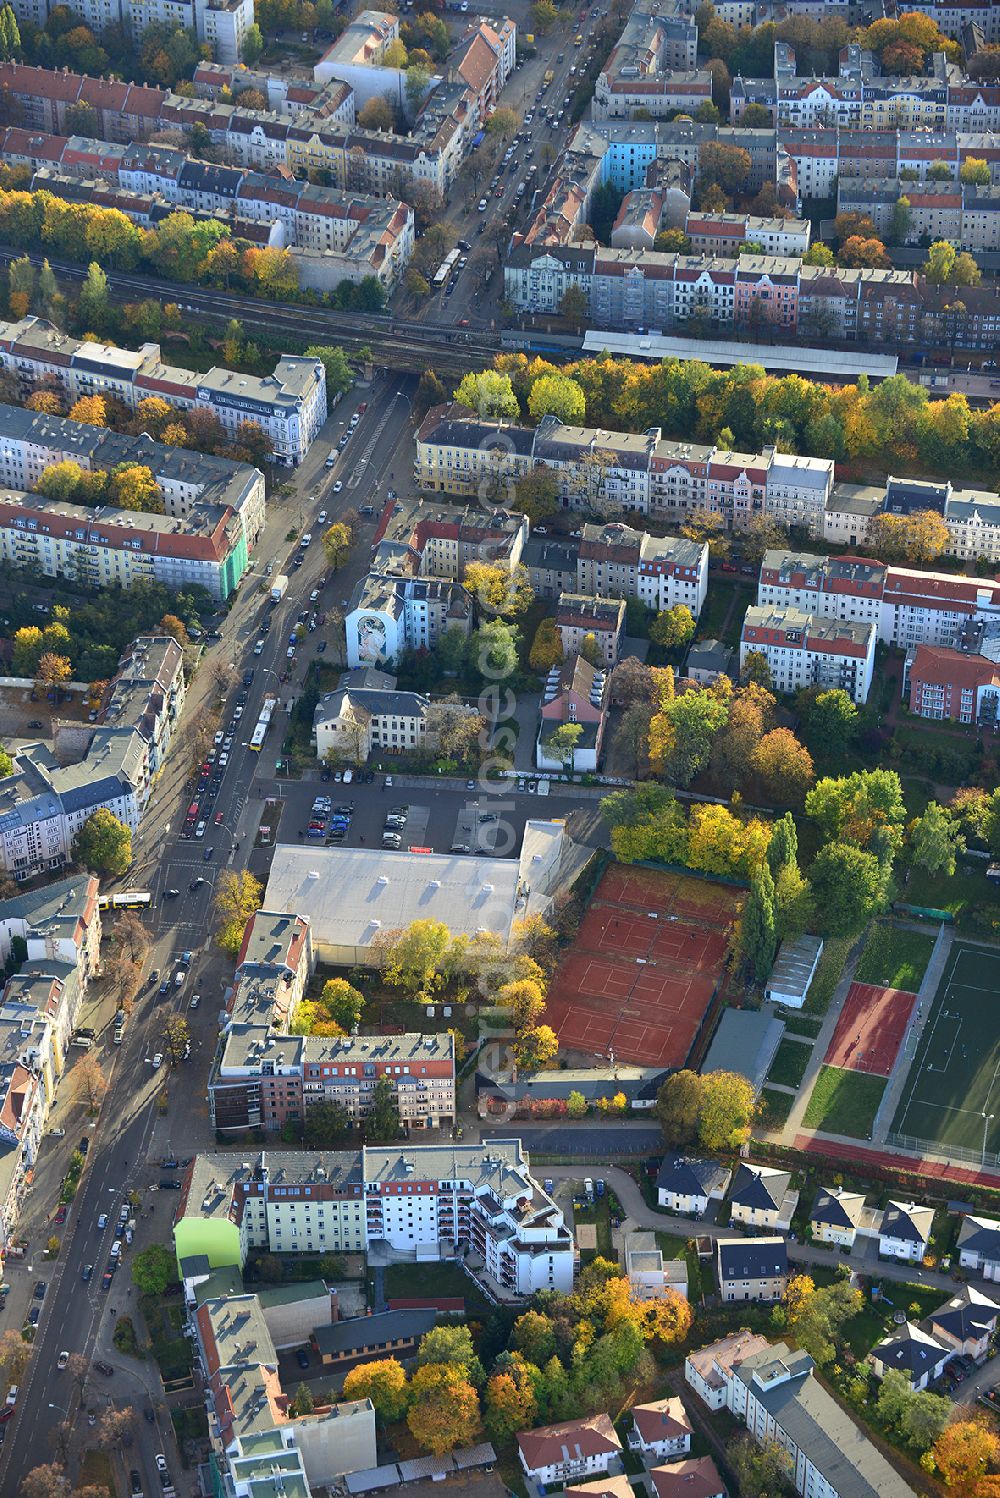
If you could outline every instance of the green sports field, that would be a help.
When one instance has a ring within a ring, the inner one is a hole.
[[[951,951],[905,1083],[892,1129],[899,1142],[914,1147],[926,1144],[967,1163],[979,1163],[985,1149],[985,1163],[1000,1164],[1000,953],[956,943]]]

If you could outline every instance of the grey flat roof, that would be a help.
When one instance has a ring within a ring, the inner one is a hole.
[[[701,1069],[703,1075],[716,1070],[732,1071],[747,1078],[758,1092],[762,1085],[784,1030],[784,1022],[765,1012],[758,1011],[726,1009]]]
[[[765,369],[795,373],[815,373],[842,377],[846,381],[854,381],[861,372],[885,379],[898,371],[898,360],[895,356],[810,348],[804,345],[763,345],[720,340],[695,340],[690,338],[591,330],[584,335],[584,353],[596,354],[606,350],[609,354],[658,360],[672,358],[697,359],[708,364],[726,366],[749,363],[761,364]]]
[[[793,940],[787,939],[782,942],[777,958],[767,983],[768,990],[805,997],[818,959],[823,949],[822,939],[814,936],[803,935]]]

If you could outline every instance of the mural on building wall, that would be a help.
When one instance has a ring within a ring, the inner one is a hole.
[[[358,653],[361,660],[375,664],[385,661],[387,657],[386,638],[386,629],[384,621],[376,615],[365,615],[360,618],[357,625],[358,637]]]

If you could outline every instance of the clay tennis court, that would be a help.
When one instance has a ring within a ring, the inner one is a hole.
[[[572,948],[555,974],[547,1003],[547,1022],[555,1029],[562,1049],[606,1054],[613,1049],[616,1058],[649,1066],[680,1067],[688,1060],[723,972],[733,918],[740,898],[738,891],[666,872],[611,865],[597,886]]]
[[[827,1065],[887,1077],[891,1074],[904,1039],[917,995],[904,991],[856,982],[851,984],[824,1060]]]

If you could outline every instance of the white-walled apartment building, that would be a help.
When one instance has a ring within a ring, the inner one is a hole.
[[[0,866],[8,876],[20,882],[60,869],[71,859],[73,838],[86,819],[98,809],[107,808],[135,834],[154,779],[162,763],[185,698],[181,648],[170,637],[138,637],[124,657],[99,724],[90,731],[85,756],[77,762],[65,764],[42,743],[26,745],[15,754],[13,771],[0,781]]]
[[[237,1154],[199,1155],[186,1175],[174,1228],[175,1248],[179,1262],[190,1252],[209,1252],[212,1264],[242,1266],[251,1248],[269,1251],[363,1252],[375,1241],[429,1261],[471,1251],[508,1293],[523,1297],[546,1288],[568,1293],[573,1287],[575,1244],[561,1212],[534,1180],[519,1140],[492,1140],[480,1145],[422,1145],[409,1143],[351,1151],[262,1153],[254,1164],[239,1163]]]
[[[741,633],[740,650],[741,671],[749,654],[758,653],[766,659],[775,687],[779,692],[790,694],[811,686],[844,689],[859,706],[867,701],[873,674],[877,634],[875,624],[824,619],[792,607],[751,606],[747,611]]]
[[[757,244],[766,255],[794,256],[804,255],[809,248],[811,225],[808,220],[776,218],[725,212],[712,213],[692,211],[685,217],[684,230],[690,240],[692,253],[737,255],[742,244]]]
[[[51,323],[31,315],[15,323],[0,323],[0,365],[16,377],[23,397],[42,381],[59,383],[70,403],[88,395],[112,395],[134,410],[142,400],[154,396],[179,409],[210,408],[231,436],[246,421],[258,425],[269,439],[275,460],[294,467],[302,460],[327,416],[325,371],[320,361],[282,354],[271,376],[255,377],[216,367],[203,374],[163,364],[158,343],[148,343],[133,351],[91,341],[82,342],[59,332]]]
[[[829,557],[769,549],[763,559],[758,583],[757,604],[770,609],[797,609],[822,619],[875,626],[879,641],[907,650],[921,644],[954,647],[965,625],[1000,620],[1000,585],[998,581],[897,567],[861,557]]]
[[[50,1108],[66,1063],[66,1053],[86,988],[99,967],[101,928],[97,879],[87,874],[0,902],[0,963],[19,970],[7,980],[0,997],[0,1256],[22,1252],[14,1243],[20,1211],[28,1189]]]
[[[264,474],[247,464],[156,443],[146,436],[132,437],[58,417],[42,415],[17,407],[0,405],[0,559],[41,575],[76,577],[94,586],[131,586],[136,580],[157,579],[179,590],[197,584],[219,599],[227,599],[247,569],[249,552],[264,527]],[[32,492],[45,468],[69,459],[88,471],[109,471],[123,461],[149,467],[166,510],[164,515],[121,510],[107,504],[83,505],[45,498]]]
[[[990,490],[954,489],[949,481],[901,479],[889,475],[883,488],[875,486],[839,485],[834,487],[827,501],[822,533],[825,539],[837,544],[858,545],[863,544],[870,518],[885,513],[904,517],[920,511],[933,511],[943,519],[949,533],[948,552],[959,560],[973,562],[983,559],[1000,562],[1000,495]]]
[[[247,32],[254,23],[254,0],[78,0],[73,11],[99,38],[110,26],[121,26],[138,39],[151,24],[166,24],[196,31],[199,41],[209,46],[216,62],[239,63]],[[12,0],[17,19],[30,20],[42,28],[57,0]]]
[[[564,508],[594,508],[677,520],[696,509],[721,514],[729,528],[742,528],[754,514],[768,513],[782,524],[800,526],[812,534],[822,534],[824,511],[833,487],[834,465],[830,460],[781,454],[772,447],[757,455],[663,439],[659,427],[637,434],[568,426],[547,415],[534,430],[514,424],[483,422],[455,405],[431,409],[416,433],[415,482],[421,489],[445,493],[490,495],[516,483],[518,477],[538,466],[554,472]]]

